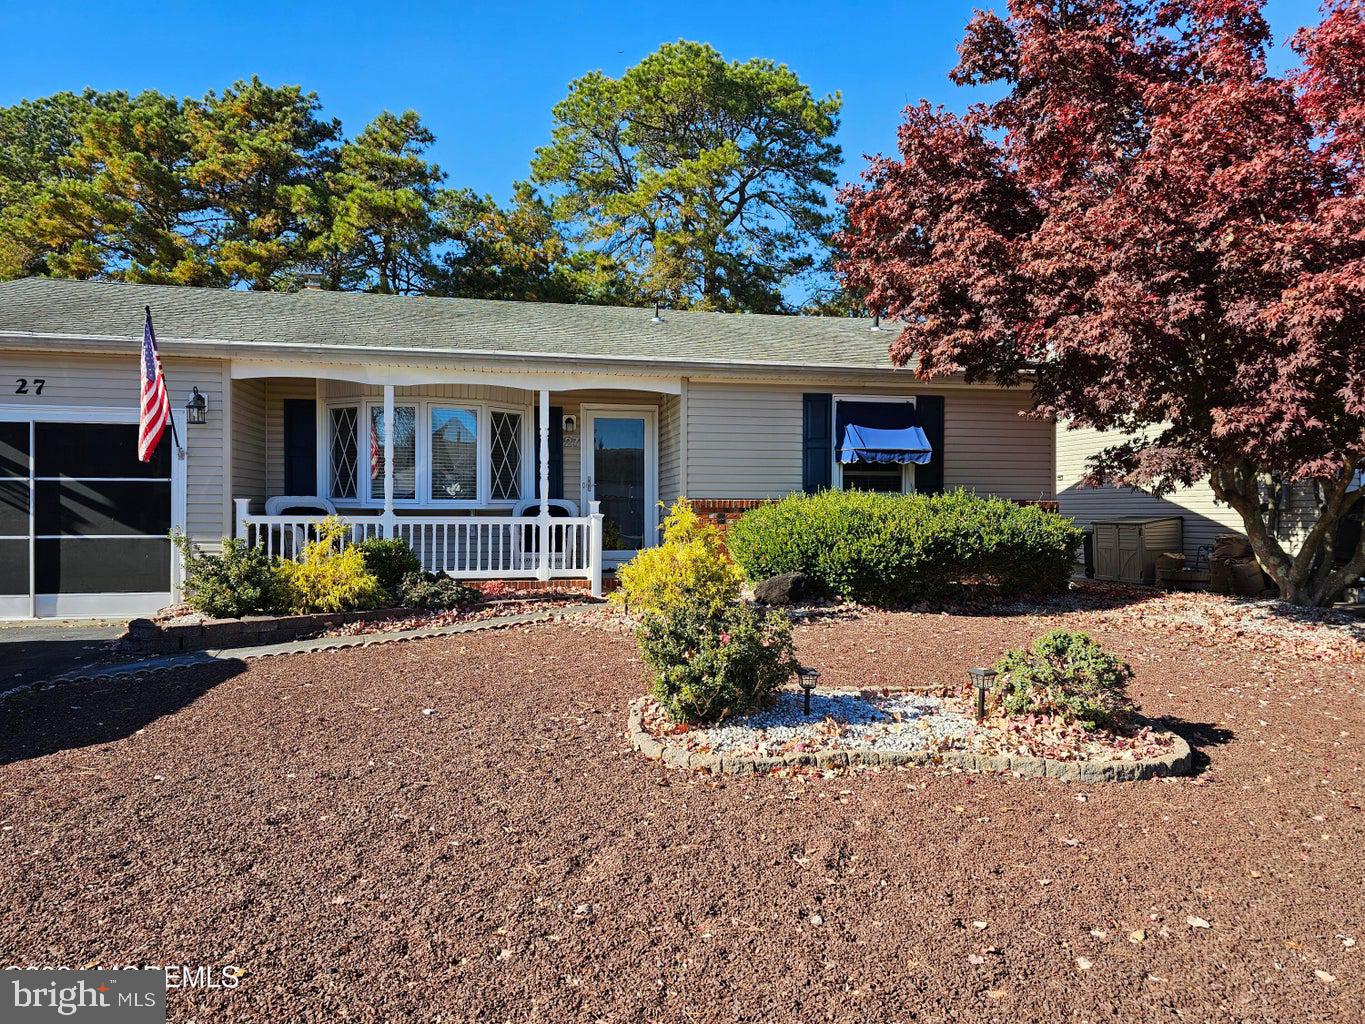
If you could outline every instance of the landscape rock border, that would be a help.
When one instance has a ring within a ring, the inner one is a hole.
[[[837,750],[792,753],[774,756],[720,754],[688,750],[685,743],[658,738],[643,728],[642,711],[648,698],[638,698],[630,704],[627,735],[637,752],[673,768],[729,774],[764,774],[781,767],[812,767],[822,769],[883,766],[932,765],[976,772],[1013,773],[1022,777],[1048,778],[1083,783],[1136,781],[1189,774],[1192,761],[1191,747],[1180,735],[1151,721],[1152,730],[1172,737],[1173,745],[1164,756],[1131,761],[1070,761],[1019,755],[984,755],[962,750],[914,751]]]

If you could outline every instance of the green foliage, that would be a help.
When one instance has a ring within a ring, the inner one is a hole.
[[[332,287],[360,288],[385,294],[416,294],[427,290],[437,270],[432,249],[443,240],[440,209],[448,192],[441,187],[446,177],[444,170],[424,157],[436,138],[411,109],[398,116],[385,110],[369,123],[357,137],[341,146],[338,168],[326,183],[329,196],[323,218],[326,223],[312,244],[314,259],[330,272]]]
[[[381,606],[387,596],[374,575],[367,571],[364,556],[355,545],[342,546],[350,527],[338,517],[329,516],[316,525],[317,537],[305,546],[303,558],[298,561],[285,560],[279,563],[278,572],[284,591],[287,610],[294,613],[331,612],[368,609]]]
[[[729,528],[725,541],[732,556],[752,581],[792,571],[803,571],[828,592],[844,598],[876,604],[939,600],[977,586],[1005,599],[1046,595],[1066,590],[1082,532],[1061,515],[959,490],[939,495],[894,495],[855,491],[827,491],[811,496],[798,495],[749,511]]]
[[[0,280],[49,273],[47,254],[32,217],[34,205],[43,194],[70,175],[66,160],[79,142],[90,113],[115,101],[115,97],[87,90],[79,95],[65,91],[32,101],[24,100],[10,107],[0,107]]]
[[[691,608],[705,615],[718,613],[738,599],[743,576],[726,554],[723,542],[717,530],[698,516],[685,498],[680,498],[671,509],[663,525],[663,544],[643,550],[617,570],[618,588],[610,598],[634,612],[664,614]]]
[[[404,578],[397,589],[399,603],[404,607],[422,610],[437,611],[454,610],[467,607],[475,603],[480,595],[477,590],[448,576],[433,573],[413,572]]]
[[[790,679],[797,669],[788,620],[780,611],[761,616],[748,606],[734,605],[709,614],[703,609],[675,608],[663,614],[648,614],[637,630],[637,643],[654,677],[652,693],[666,713],[675,721],[702,724],[761,709],[770,703],[776,690]]]
[[[397,597],[406,577],[423,572],[421,561],[406,542],[398,538],[385,539],[372,536],[355,545],[362,555],[366,570],[374,576],[388,595]]]
[[[237,618],[246,615],[277,611],[287,598],[280,585],[277,563],[261,548],[248,545],[240,539],[224,538],[220,554],[209,554],[190,542],[182,532],[174,531],[171,538],[181,553],[184,570],[183,592],[185,600],[194,610],[213,618]]]
[[[552,109],[555,123],[551,144],[538,150],[532,165],[533,180],[552,191],[554,216],[569,226],[576,244],[606,257],[630,276],[632,288],[680,307],[767,312],[784,310],[783,286],[815,265],[810,249],[829,225],[825,192],[835,181],[841,151],[833,142],[841,101],[838,94],[817,99],[790,69],[766,59],[729,62],[706,44],[682,41],[666,44],[616,79],[597,70],[571,83],[569,95]]]
[[[102,276],[149,283],[212,285],[226,283],[213,267],[209,256],[212,234],[200,220],[206,204],[188,185],[187,177],[193,159],[188,139],[184,103],[149,90],[134,97],[116,92],[83,120],[80,140],[61,162],[65,174],[42,190],[25,213],[21,231],[33,246],[44,252],[48,274],[81,279]]]
[[[209,215],[200,222],[212,235],[207,257],[223,280],[264,291],[288,284],[294,267],[304,258],[308,242],[306,216],[321,199],[316,190],[335,158],[335,146],[341,134],[340,121],[321,119],[318,97],[295,86],[272,87],[253,76],[249,82],[237,82],[220,95],[211,91],[201,100],[184,105],[185,131],[190,150],[184,185]]]
[[[1018,648],[1007,651],[995,665],[998,675],[993,691],[1000,708],[1008,715],[1049,715],[1093,729],[1111,726],[1117,716],[1131,708],[1125,690],[1133,675],[1130,666],[1107,652],[1086,633],[1054,630],[1037,639],[1030,650]]]

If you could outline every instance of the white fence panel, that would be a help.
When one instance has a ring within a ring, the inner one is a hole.
[[[581,578],[591,580],[594,594],[600,594],[602,517],[594,505],[592,515],[568,518],[456,516],[393,516],[392,535],[404,540],[417,555],[425,570],[462,578]],[[306,544],[317,539],[317,527],[324,517],[315,515],[252,515],[248,499],[236,499],[237,536],[273,556],[295,559],[302,557]],[[348,518],[347,544],[386,534],[383,516]],[[542,545],[549,555],[542,559]]]

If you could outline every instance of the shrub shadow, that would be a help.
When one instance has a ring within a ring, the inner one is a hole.
[[[1230,730],[1212,723],[1188,722],[1168,715],[1155,720],[1163,727],[1177,734],[1187,742],[1191,749],[1191,765],[1189,776],[1200,776],[1210,767],[1212,760],[1206,749],[1228,744],[1235,738],[1235,734]]]
[[[223,659],[212,662],[159,671],[146,675],[56,684],[22,691],[0,700],[0,766],[123,739],[161,718],[178,712],[215,687],[246,670],[246,664],[238,659]]]

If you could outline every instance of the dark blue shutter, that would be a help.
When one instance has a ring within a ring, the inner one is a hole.
[[[317,490],[317,412],[315,399],[283,399],[284,489],[286,496],[313,496]]]
[[[916,402],[918,418],[933,451],[932,459],[929,463],[915,467],[915,490],[920,493],[938,494],[944,491],[944,396],[920,395]]]
[[[832,395],[809,393],[803,396],[803,489],[807,494],[831,487],[833,451],[832,424]]]
[[[549,498],[560,499],[564,498],[563,483],[563,464],[562,407],[551,407],[550,408],[549,455]],[[535,424],[532,448],[536,497],[539,497],[539,407],[535,411]]]

